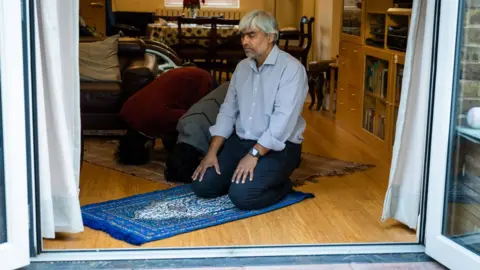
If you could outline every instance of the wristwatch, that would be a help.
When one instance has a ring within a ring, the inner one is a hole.
[[[249,154],[253,156],[253,157],[260,158],[261,156],[260,152],[256,149],[257,148],[252,147],[249,152]]]

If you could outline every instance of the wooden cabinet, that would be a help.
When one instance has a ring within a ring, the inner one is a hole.
[[[411,11],[407,9],[401,9],[395,8],[392,0],[374,0],[352,1],[344,0],[343,23],[339,52],[337,108],[336,120],[341,127],[357,136],[365,142],[384,152],[392,152],[396,131],[396,125],[400,100],[406,49],[405,44],[408,34],[408,27]],[[360,30],[350,27],[359,26]],[[361,22],[356,21],[359,17]]]
[[[348,124],[351,129],[351,130],[355,132],[359,130],[360,126],[361,115],[360,110],[361,112],[361,107],[360,96],[361,92],[359,89],[352,86],[348,86],[347,94],[348,96],[347,100],[348,108],[348,114],[347,112],[348,120]]]

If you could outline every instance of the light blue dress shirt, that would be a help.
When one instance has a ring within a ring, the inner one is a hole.
[[[303,134],[306,125],[305,121],[301,115],[308,90],[308,84],[306,71],[304,67],[296,58],[281,50],[275,45],[261,67],[257,69],[255,60],[248,58],[242,60],[237,66],[232,76],[227,94],[218,114],[215,125],[210,127],[210,132],[212,136],[230,137],[235,127],[237,135],[242,139],[255,140],[264,147],[276,151],[284,150],[286,141],[299,144],[303,141]]]

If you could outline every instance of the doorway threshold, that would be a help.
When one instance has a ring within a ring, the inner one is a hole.
[[[35,257],[31,258],[32,262],[76,261],[95,261],[140,260],[177,259],[235,258],[274,257],[305,256],[318,256],[322,257],[327,256],[337,255],[345,257],[378,254],[420,254],[425,252],[424,246],[420,244],[362,244],[348,245],[343,245],[281,246],[229,247],[210,247],[188,248],[127,249],[80,250],[51,250],[42,252]]]

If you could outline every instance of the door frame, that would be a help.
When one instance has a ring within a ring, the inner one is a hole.
[[[24,44],[22,23],[25,18],[22,13],[21,1],[0,0],[0,63],[1,97],[3,149],[3,164],[2,172],[5,180],[6,202],[7,242],[0,244],[0,258],[1,266],[7,269],[13,269],[25,266],[30,263],[29,220],[28,185],[28,160],[26,129],[26,119],[24,67],[24,48],[20,45]]]
[[[436,62],[435,97],[431,146],[427,206],[425,246],[426,254],[448,267],[454,269],[480,269],[480,256],[463,247],[446,237],[442,233],[444,222],[447,179],[449,174],[448,164],[450,153],[449,149],[453,135],[451,129],[451,125],[453,120],[452,113],[457,84],[458,65],[457,60],[461,52],[461,46],[456,43],[463,35],[463,8],[464,0],[458,1],[442,1],[440,12],[440,30],[437,43],[438,49],[437,54],[441,60]]]
[[[95,250],[51,250],[45,251],[41,249],[41,243],[38,248],[39,255],[31,259],[31,261],[43,262],[46,261],[70,261],[109,260],[162,259],[214,258],[231,257],[288,256],[319,255],[341,255],[364,254],[380,254],[425,253],[425,247],[423,243],[425,212],[423,207],[420,221],[420,225],[417,231],[417,243],[379,243],[318,245],[314,244],[304,245],[262,246],[233,246],[204,247],[186,248],[159,248],[153,249],[149,248],[141,249],[112,249],[99,251]],[[430,7],[428,12],[437,18],[438,14],[434,7]],[[432,6],[437,6],[440,0],[435,0]],[[433,84],[429,87],[433,93]],[[425,171],[428,171],[426,163]],[[433,31],[438,32],[438,28]]]

